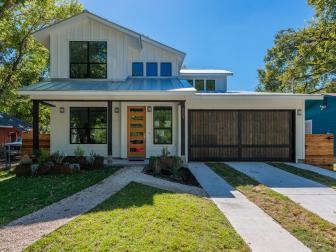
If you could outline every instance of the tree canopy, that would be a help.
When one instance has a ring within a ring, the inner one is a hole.
[[[258,69],[259,84],[256,91],[285,92],[291,92],[294,86],[294,91],[299,93],[336,92],[336,0],[308,0],[308,4],[312,6],[315,10],[315,14],[313,18],[306,27],[296,30],[292,29],[282,30],[276,34],[273,48],[269,49],[264,59],[265,63],[264,69]]]
[[[17,95],[18,88],[32,84],[48,78],[49,55],[48,50],[34,39],[32,35],[36,31],[63,19],[78,14],[83,10],[83,6],[76,0],[0,0],[0,111],[5,112],[28,122],[32,121],[31,112],[31,103],[26,98]],[[49,109],[42,106],[40,115],[41,125],[43,129],[47,129],[49,122]]]

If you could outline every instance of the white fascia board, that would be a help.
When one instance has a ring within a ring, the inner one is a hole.
[[[180,73],[179,76],[179,78],[188,78],[186,77],[190,78],[203,77],[201,78],[206,77],[222,77],[233,76],[233,73]]]
[[[152,39],[132,30],[110,21],[109,20],[99,16],[86,10],[85,10],[79,14],[69,18],[63,20],[57,23],[51,25],[33,33],[34,37],[48,48],[49,48],[49,40],[50,32],[67,27],[70,25],[80,22],[84,19],[90,19],[103,24],[110,28],[117,30],[123,33],[136,38],[139,40],[139,44],[142,40],[155,46],[173,53],[181,55],[183,60],[185,56],[185,53],[174,48]]]
[[[229,93],[195,93],[195,96],[200,97],[208,98],[213,97],[213,98],[218,97],[216,98],[223,97],[233,97],[231,98],[240,97],[263,98],[267,98],[286,99],[300,99],[323,100],[324,96],[325,95],[317,94],[302,94],[282,93],[235,93],[231,93],[227,92]]]

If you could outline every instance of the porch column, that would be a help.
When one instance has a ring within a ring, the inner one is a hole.
[[[181,121],[180,119],[181,123],[181,156],[185,156],[185,102],[181,102]]]
[[[39,150],[39,106],[40,102],[37,100],[33,100],[32,114],[33,118],[33,153]]]
[[[108,152],[107,150],[108,156],[112,157],[112,112],[113,114],[112,107],[112,101],[108,101],[107,104],[107,138],[108,138],[107,143],[108,147],[107,145]]]

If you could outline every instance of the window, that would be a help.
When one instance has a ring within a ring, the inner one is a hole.
[[[147,63],[146,66],[146,75],[149,76],[157,76],[158,74],[158,64],[156,63]]]
[[[80,79],[84,78],[107,79],[107,42],[89,41],[91,42],[83,41],[70,41],[70,46],[69,50],[70,56],[70,78],[76,78]]]
[[[141,62],[133,62],[132,67],[132,76],[143,76],[143,63]]]
[[[154,107],[153,117],[153,121],[154,125],[153,124],[154,132],[154,144],[172,144],[172,107]]]
[[[195,87],[197,91],[203,91],[204,89],[204,80],[195,80]]]
[[[107,109],[99,107],[71,107],[70,110],[70,144],[107,144]]]
[[[161,63],[160,68],[161,77],[162,76],[172,76],[172,64],[170,63]]]
[[[206,80],[206,90],[209,91],[214,91],[215,89],[215,80]]]

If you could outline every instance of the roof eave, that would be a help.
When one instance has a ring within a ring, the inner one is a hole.
[[[179,54],[184,58],[186,54],[186,53],[164,44],[158,41],[152,39],[130,29],[122,26],[109,20],[99,16],[93,13],[86,10],[84,10],[84,11],[78,14],[50,25],[41,29],[37,31],[32,34],[34,37],[48,48],[49,48],[49,34],[51,30],[56,29],[56,25],[57,26],[64,24],[68,21],[75,18],[79,18],[80,16],[85,15],[89,18],[90,18],[96,21],[104,24],[109,27],[116,29],[125,33],[128,35],[141,39],[145,41],[172,52]]]

